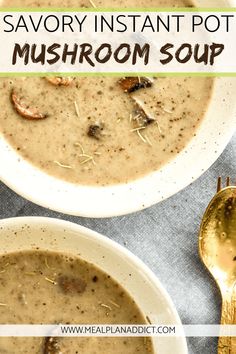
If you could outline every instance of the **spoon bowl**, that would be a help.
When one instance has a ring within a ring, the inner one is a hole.
[[[221,190],[218,182],[219,191],[210,203],[204,215],[200,229],[199,242],[199,251],[201,259],[214,278],[220,290],[222,297],[222,309],[221,324],[231,325],[236,324],[236,249],[236,186],[229,186],[229,179],[227,179],[227,187]],[[236,338],[228,337],[223,337],[219,339],[218,354],[227,354],[236,353]]]
[[[227,187],[216,194],[216,195],[211,202],[204,215],[200,233],[199,244],[200,253],[202,260],[213,276],[220,287],[221,292],[227,291],[228,288],[234,286],[236,279],[236,187]]]

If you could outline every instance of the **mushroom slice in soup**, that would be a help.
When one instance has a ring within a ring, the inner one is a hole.
[[[125,77],[119,80],[120,87],[123,89],[124,92],[131,93],[143,88],[147,88],[151,87],[153,83],[151,80],[151,79],[144,77]]]
[[[95,138],[93,139],[99,140],[101,138],[103,129],[104,129],[104,125],[100,123],[95,123],[97,124],[93,124],[88,127],[87,135],[90,137]]]
[[[146,127],[151,124],[155,122],[155,119],[150,116],[145,110],[141,102],[137,99],[132,97],[133,101],[134,101],[135,107],[133,119],[133,121],[135,124],[136,122],[139,127]]]
[[[70,86],[72,83],[74,79],[73,77],[46,77],[45,79],[50,83],[55,86]]]
[[[31,108],[24,103],[23,103],[21,98],[16,94],[14,90],[12,90],[11,95],[11,100],[14,108],[17,113],[22,117],[29,120],[38,120],[47,118],[48,115],[46,114],[41,113],[35,108]]]
[[[60,348],[58,341],[58,339],[53,337],[47,337],[45,340],[44,345],[43,354],[63,354],[63,353]]]
[[[58,279],[58,284],[60,288],[63,292],[65,294],[80,294],[84,292],[86,288],[86,284],[87,285],[85,281],[79,278],[74,278],[67,276],[60,276]]]

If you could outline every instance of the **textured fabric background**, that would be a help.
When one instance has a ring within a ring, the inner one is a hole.
[[[143,260],[155,273],[170,294],[176,306],[183,324],[214,324],[220,321],[220,296],[214,282],[202,265],[198,255],[198,234],[200,222],[205,209],[213,195],[216,187],[216,180],[219,175],[235,177],[236,161],[236,135],[225,151],[215,164],[197,181],[181,192],[169,199],[144,211],[122,217],[101,220],[66,216],[61,214],[52,212],[27,201],[18,196],[4,185],[0,183],[0,218],[5,218],[19,216],[49,216],[69,220],[95,230],[124,245]],[[217,354],[217,339],[205,338],[188,339],[189,354]],[[205,156],[199,156],[200,160]]]

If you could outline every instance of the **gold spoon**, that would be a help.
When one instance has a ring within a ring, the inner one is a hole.
[[[219,176],[217,188],[217,193],[210,203],[203,217],[200,230],[199,239],[199,250],[201,259],[214,278],[220,290],[222,298],[222,305],[221,324],[226,325],[236,325],[236,186],[230,186],[230,180],[228,177],[226,183],[226,188],[221,189],[221,179]],[[236,337],[220,337],[218,344],[218,354],[236,354]]]

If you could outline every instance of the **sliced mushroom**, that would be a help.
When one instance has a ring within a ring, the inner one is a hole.
[[[121,79],[120,78],[119,83],[124,92],[131,93],[143,88],[148,88],[152,86],[152,82],[149,78],[143,77],[125,77]]]
[[[93,138],[97,140],[99,140],[101,138],[101,134],[103,130],[103,125],[99,124],[93,124],[88,127],[87,136],[88,134],[88,136]]]
[[[80,294],[84,292],[86,288],[87,283],[86,285],[85,281],[79,278],[74,278],[67,276],[61,276],[60,278],[59,276],[58,283],[59,287],[60,287],[64,294]]]
[[[137,122],[138,126],[142,127],[146,127],[151,124],[155,122],[155,119],[150,116],[145,110],[140,101],[135,98],[133,98],[133,100],[135,104],[135,108],[134,112],[133,121]]]
[[[13,90],[11,93],[11,100],[14,108],[19,115],[26,119],[31,120],[38,120],[47,118],[47,116],[49,115],[40,113],[34,108],[30,108],[23,103],[22,101]]]
[[[70,86],[72,83],[74,79],[73,77],[46,77],[46,80],[50,83],[55,86]]]
[[[60,349],[59,342],[58,344],[58,339],[53,337],[47,337],[45,340],[44,345],[44,349],[43,354],[63,354],[61,350]]]

